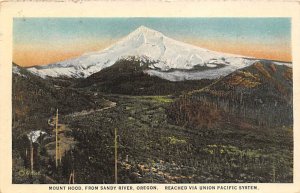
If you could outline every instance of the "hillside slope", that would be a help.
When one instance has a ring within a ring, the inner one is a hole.
[[[229,75],[202,89],[193,91],[183,96],[177,101],[173,105],[170,109],[170,115],[172,119],[181,124],[189,123],[194,125],[201,124],[210,127],[220,124],[226,121],[231,123],[243,120],[251,125],[262,126],[287,126],[291,125],[293,121],[292,92],[293,85],[292,78],[292,69],[286,66],[278,65],[268,61],[259,61],[250,66],[237,71]],[[198,112],[197,109],[203,109]]]
[[[13,127],[22,126],[23,129],[31,129],[36,127],[36,125],[43,125],[43,122],[41,119],[46,119],[55,113],[58,108],[60,113],[64,114],[85,109],[90,109],[96,105],[92,99],[89,96],[85,95],[74,89],[53,84],[53,82],[41,78],[29,72],[25,69],[17,65],[13,64],[12,89],[12,96],[13,118]]]

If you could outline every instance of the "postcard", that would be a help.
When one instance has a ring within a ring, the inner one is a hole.
[[[296,2],[196,1],[87,1],[25,2],[2,2],[0,13],[0,35],[1,99],[1,178],[0,191],[4,193],[17,192],[169,192],[271,192],[294,193],[299,192],[299,132],[298,126],[299,62],[300,4]]]

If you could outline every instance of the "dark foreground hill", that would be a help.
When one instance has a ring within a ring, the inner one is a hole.
[[[98,91],[117,94],[138,95],[178,95],[185,91],[189,91],[201,88],[210,84],[214,81],[206,79],[200,80],[191,80],[175,82],[169,81],[155,76],[151,76],[143,72],[149,64],[145,63],[141,65],[140,61],[133,58],[129,59],[122,59],[118,61],[113,65],[104,69],[97,73],[93,74],[87,78],[80,81],[76,86],[77,87],[83,88],[87,89],[88,88],[93,91]]]

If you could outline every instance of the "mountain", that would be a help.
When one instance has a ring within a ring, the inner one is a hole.
[[[29,71],[42,77],[61,77],[84,78],[115,64],[119,60],[134,57],[142,64],[147,64],[147,68],[143,71],[150,75],[173,81],[204,79],[212,79],[224,76],[238,69],[252,64],[257,59],[213,51],[184,43],[170,38],[155,30],[141,26],[115,44],[103,50],[85,54],[79,57],[56,63],[43,66],[39,66],[28,68]]]
[[[187,124],[194,126],[218,127],[228,123],[242,128],[246,127],[278,127],[291,126],[293,122],[293,91],[292,68],[282,65],[277,65],[269,61],[258,61],[252,65],[238,70],[208,86],[204,88],[190,92],[182,97],[172,104],[169,110],[169,115],[172,120],[178,124],[182,125]]]

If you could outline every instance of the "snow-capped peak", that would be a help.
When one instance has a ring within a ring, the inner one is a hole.
[[[163,34],[162,33],[147,27],[142,25],[142,26],[139,27],[128,35],[127,37],[130,36],[139,35],[137,34],[142,34],[146,36],[163,36]]]
[[[30,71],[42,77],[50,76],[55,77],[63,76],[70,77],[86,77],[103,69],[104,68],[111,66],[120,59],[134,56],[137,58],[151,60],[153,64],[144,72],[170,80],[196,79],[209,78],[214,78],[225,75],[239,68],[244,67],[253,63],[253,59],[249,60],[242,56],[217,52],[195,46],[172,39],[157,31],[144,26],[141,26],[116,43],[103,50],[85,54],[77,58],[51,64],[47,66],[29,68]],[[177,74],[175,79],[172,75],[168,70],[173,69],[172,72]],[[197,71],[193,70],[197,66]],[[187,72],[182,72],[182,70],[189,71]],[[180,70],[179,74],[176,69]],[[183,75],[182,73],[187,73]]]

